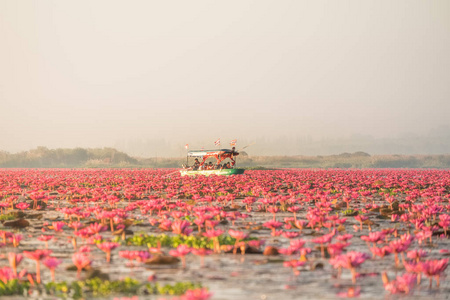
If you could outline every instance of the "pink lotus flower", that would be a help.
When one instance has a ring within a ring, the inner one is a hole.
[[[293,224],[294,224],[294,226],[300,230],[300,233],[305,226],[306,224],[306,222],[302,220],[295,220]]]
[[[14,252],[9,252],[8,255],[8,260],[13,271],[14,275],[17,275],[17,267],[20,263],[22,261],[23,257],[21,254],[13,253]]]
[[[106,260],[109,264],[111,257],[111,251],[115,249],[121,245],[119,243],[111,242],[102,242],[104,243],[97,244],[97,247],[106,253]]]
[[[399,217],[400,216],[396,214],[392,214],[391,217],[391,222],[395,222],[398,221]]]
[[[236,240],[240,240],[245,239],[248,237],[248,234],[244,232],[231,229],[228,232],[230,236],[236,239]]]
[[[184,269],[186,267],[185,256],[191,252],[192,250],[191,248],[186,245],[182,244],[178,246],[177,249],[173,249],[169,251],[169,254],[176,257],[180,257],[182,261],[182,265]]]
[[[287,210],[294,213],[294,218],[296,218],[296,213],[300,211],[301,209],[301,207],[299,206],[292,206],[287,209]]]
[[[362,228],[363,222],[369,219],[367,216],[362,215],[358,215],[354,217],[356,221],[358,221],[360,224],[360,230],[362,230]]]
[[[367,236],[361,236],[361,239],[369,243],[369,242],[373,244],[373,247],[375,247],[375,243],[382,241],[385,237],[387,235],[383,232],[377,231],[379,232],[369,232],[369,235]]]
[[[17,248],[19,246],[21,239],[22,241],[23,235],[21,234],[12,234],[9,239],[10,241],[11,243],[12,241],[13,247]]]
[[[421,258],[423,258],[427,256],[428,254],[427,252],[421,249],[417,249],[419,250],[412,250],[407,252],[407,256],[408,258],[413,260],[417,262],[419,262]]]
[[[219,221],[215,220],[207,220],[209,219],[205,220],[205,227],[208,228],[213,229],[218,223],[219,225]]]
[[[90,224],[89,226],[85,228],[91,235],[96,234],[100,234],[98,233],[102,232],[106,231],[108,227],[100,224],[98,223],[92,223],[94,224]]]
[[[401,276],[397,276],[396,280],[390,281],[389,280],[385,271],[382,275],[384,286],[386,290],[393,294],[402,293],[408,294],[414,286],[416,280],[416,276],[411,274],[406,273]]]
[[[304,247],[305,241],[301,239],[296,239],[298,240],[290,240],[290,247],[294,248],[295,250],[299,250]]]
[[[52,257],[47,257],[47,258],[43,260],[43,264],[49,269],[51,273],[52,281],[55,281],[55,270],[58,265],[61,264],[62,260]]]
[[[246,243],[251,247],[257,248],[257,249],[261,247],[261,246],[265,244],[265,241],[263,240],[251,240]]]
[[[72,222],[68,224],[68,226],[76,231],[80,230],[79,229],[83,228],[84,224],[83,226],[83,223],[79,222]]]
[[[444,233],[446,237],[447,236],[447,232],[448,228],[450,225],[450,215],[445,214],[441,214],[440,216],[439,214],[439,220],[440,220],[438,224],[444,229]]]
[[[65,222],[52,222],[52,226],[48,227],[51,229],[52,229],[57,232],[61,232],[63,227],[65,226]]]
[[[174,234],[188,235],[193,231],[190,227],[189,229],[190,223],[190,222],[183,220],[176,220],[171,224],[171,228],[172,228]]]
[[[273,220],[271,220],[263,224],[263,226],[268,228],[272,230],[273,233],[276,229],[281,227],[282,225],[283,227],[283,223]]]
[[[433,232],[430,230],[428,230],[424,229],[416,234],[415,237],[418,241],[420,245],[424,240],[429,239],[431,243],[431,239]]]
[[[181,296],[180,300],[208,300],[213,295],[205,288],[197,288],[199,289],[187,290],[184,295]]]
[[[391,253],[392,252],[391,247],[387,246],[384,246],[380,248],[376,247],[369,248],[372,253],[374,257],[377,256],[381,257],[382,258],[387,255]]]
[[[162,220],[160,223],[159,228],[165,231],[170,231],[172,222],[171,220]]]
[[[37,249],[39,250],[31,251],[24,251],[23,254],[28,258],[36,261],[36,279],[37,283],[41,283],[40,272],[40,260],[48,256],[53,252],[50,250],[43,250]]]
[[[320,244],[322,258],[326,257],[325,256],[324,248],[324,244],[329,243],[332,239],[335,234],[335,232],[331,232],[333,233],[323,235],[323,236],[312,239],[312,242],[318,244]]]
[[[339,255],[334,258],[330,259],[330,264],[331,264],[336,268],[343,268],[350,269],[352,273],[352,280],[354,284],[356,281],[356,273],[355,269],[359,267],[366,259],[371,258],[368,254],[360,252],[353,251],[347,252],[349,253]]]
[[[92,245],[100,243],[104,240],[103,239],[102,235],[97,234],[92,236],[91,236],[87,239],[87,243]]]
[[[286,231],[281,234],[286,238],[291,239],[295,238],[299,236],[299,233],[297,232],[286,232]]]
[[[287,247],[289,248],[280,248],[278,249],[278,253],[289,256],[293,254],[298,251],[298,250],[292,247]]]
[[[37,238],[40,242],[41,241],[45,242],[46,249],[48,249],[48,241],[52,239],[55,236],[51,235],[42,235]]]
[[[408,248],[411,242],[408,237],[408,239],[404,240],[395,240],[390,242],[389,245],[391,252],[394,253],[395,259],[396,267],[399,267],[399,261],[398,254],[406,251]]]
[[[220,247],[220,245],[218,237],[224,233],[224,231],[219,229],[215,230],[213,229],[209,229],[211,230],[206,230],[203,234],[203,236],[207,237],[213,240],[213,249],[215,253],[219,253],[221,252]]]
[[[16,208],[20,209],[21,210],[25,210],[29,208],[30,204],[23,202],[16,204]]]
[[[147,251],[135,251],[126,250],[122,251],[119,251],[119,256],[131,260],[135,260],[139,262],[141,262],[145,261],[151,257],[151,254]]]
[[[435,278],[437,283],[437,287],[439,287],[440,283],[440,276],[445,270],[447,268],[449,259],[443,259],[439,260],[430,260],[420,263],[422,271],[428,278],[429,276],[430,284],[430,289],[432,286],[432,280],[433,276]]]
[[[180,219],[185,216],[186,216],[186,213],[181,211],[173,211],[172,213],[171,211],[171,216],[176,219]]]
[[[335,238],[339,240],[339,241],[343,241],[345,242],[352,238],[354,236],[351,234],[343,234],[345,235],[340,235]]]
[[[87,246],[83,246],[79,247],[79,248],[77,252],[82,253],[87,253],[91,252],[91,250],[90,246],[86,245]]]
[[[0,202],[0,214],[3,214],[7,207],[11,206],[12,205],[8,202]]]
[[[249,235],[244,232],[231,229],[229,229],[228,233],[229,233],[231,237],[235,238],[236,240],[234,247],[233,254],[236,254],[237,252],[237,248],[240,241],[247,238],[248,236]]]
[[[12,269],[8,267],[4,267],[0,268],[0,279],[5,285],[11,280],[16,278],[16,275],[14,274]]]
[[[336,243],[334,244],[329,244],[327,248],[327,250],[331,257],[334,257],[342,253],[343,249],[349,245],[349,243]]]
[[[81,272],[81,270],[86,268],[91,265],[91,261],[85,254],[77,252],[72,255],[72,260],[74,264],[77,268],[77,276],[79,279]]]
[[[223,234],[224,232],[224,231],[219,229],[215,230],[213,229],[209,229],[211,230],[206,230],[203,234],[203,236],[210,238],[218,237],[219,236]]]

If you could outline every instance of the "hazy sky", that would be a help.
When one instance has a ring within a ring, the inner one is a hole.
[[[163,139],[177,145],[211,146],[219,136],[224,144],[234,138],[241,140],[310,137],[314,139],[333,139],[355,135],[367,135],[377,138],[392,138],[410,133],[426,136],[436,128],[450,126],[450,1],[377,0],[371,1],[267,1],[263,0],[247,1],[110,1],[32,1],[0,0],[0,150],[16,152],[42,145],[50,148],[63,147],[94,147],[113,146],[131,140]]]

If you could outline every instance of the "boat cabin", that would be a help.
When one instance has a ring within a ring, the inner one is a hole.
[[[182,175],[193,175],[197,174],[208,175],[210,174],[223,175],[242,174],[244,170],[239,169],[235,169],[236,162],[235,157],[240,154],[233,148],[231,149],[225,149],[203,150],[194,150],[188,151],[187,155],[186,164],[181,172]],[[210,158],[215,158],[215,165],[211,161],[209,164],[205,162]],[[194,157],[194,162],[192,166],[189,166],[189,159]],[[230,161],[226,162],[227,158]]]

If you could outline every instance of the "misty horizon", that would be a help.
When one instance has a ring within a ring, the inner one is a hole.
[[[399,137],[391,138],[375,138],[371,136],[355,135],[343,138],[332,138],[314,139],[310,136],[291,138],[284,136],[280,136],[274,139],[259,137],[249,140],[244,139],[238,141],[236,146],[237,150],[242,150],[250,156],[318,156],[337,155],[345,153],[363,152],[372,155],[431,155],[450,154],[450,130],[440,129],[426,136],[420,136],[411,134],[405,134]],[[118,141],[112,145],[100,145],[93,147],[53,147],[46,145],[39,145],[35,147],[9,153],[20,153],[40,147],[51,149],[66,148],[113,148],[134,157],[148,158],[153,157],[184,157],[187,151],[184,144],[179,144],[162,138],[160,139],[133,139]],[[190,150],[230,148],[229,141],[221,139],[221,146],[215,146],[214,141],[210,141],[191,144],[187,143]]]

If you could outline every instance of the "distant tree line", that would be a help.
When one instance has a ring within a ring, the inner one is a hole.
[[[66,149],[49,149],[45,147],[39,147],[32,150],[13,154],[0,150],[0,168],[108,168],[112,167],[123,168],[177,168],[186,163],[186,158],[166,158],[162,157],[144,158],[135,158],[113,148],[100,148],[86,149],[82,148]],[[364,152],[342,153],[338,155],[320,156],[251,156],[243,152],[237,159],[237,166],[250,169],[267,168],[419,168],[450,169],[450,155],[370,155]]]
[[[259,166],[269,168],[359,168],[417,168],[440,169],[450,169],[450,155],[372,155],[362,152],[357,152],[353,153],[343,153],[338,155],[320,156],[275,156],[269,157],[265,156],[249,157],[240,158],[239,165],[246,167],[254,167]]]
[[[49,149],[45,147],[38,147],[38,148],[27,151],[12,154],[4,151],[0,151],[0,167],[21,168],[59,168],[82,167],[98,167],[138,165],[139,164],[137,160],[124,153],[112,148],[102,148],[86,149],[82,148],[66,149],[59,148],[57,149]]]

